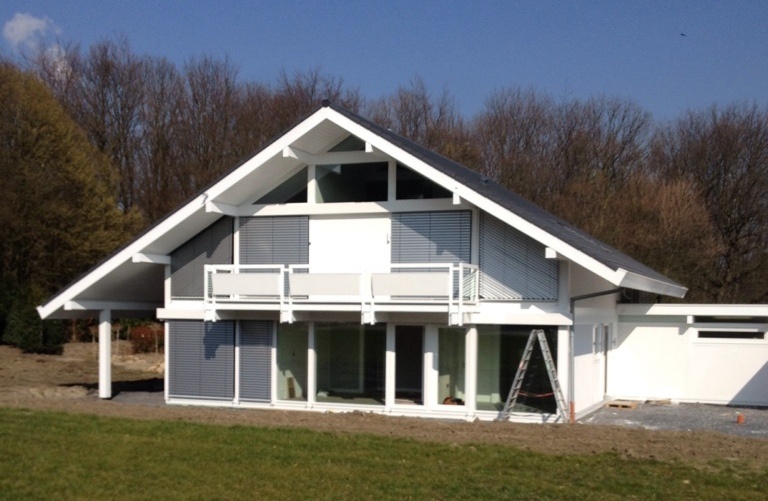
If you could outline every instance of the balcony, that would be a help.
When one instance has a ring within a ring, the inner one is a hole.
[[[245,310],[254,309],[279,311],[281,322],[293,322],[295,311],[360,311],[362,323],[375,323],[377,312],[407,311],[444,312],[448,315],[448,325],[462,325],[465,314],[471,312],[478,301],[478,266],[463,263],[445,264],[410,263],[406,264],[392,264],[388,269],[351,271],[326,270],[308,265],[205,265],[205,319],[215,320],[217,310]]]

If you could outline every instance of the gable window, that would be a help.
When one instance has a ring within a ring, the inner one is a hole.
[[[316,199],[318,203],[367,202],[378,202],[387,200],[388,175],[388,162],[378,162],[378,163],[322,165],[316,166],[317,195]]]
[[[335,146],[328,151],[332,152],[355,151],[365,151],[365,142],[354,135],[350,135],[340,142]]]
[[[307,203],[307,191],[308,167],[304,167],[296,173],[256,201],[255,204],[263,205],[272,204]]]
[[[451,192],[440,186],[413,170],[400,164],[397,164],[396,175],[396,199],[401,200],[426,199],[451,198]]]

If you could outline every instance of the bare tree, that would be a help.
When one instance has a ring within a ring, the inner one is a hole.
[[[178,139],[183,158],[184,170],[178,172],[176,182],[184,199],[197,192],[233,166],[238,159],[233,144],[236,137],[236,117],[240,103],[240,89],[237,82],[237,70],[228,59],[218,60],[208,56],[189,61],[184,68],[184,77],[186,93],[181,110],[182,124]]]
[[[407,87],[400,86],[394,94],[369,103],[365,112],[374,122],[439,153],[468,166],[479,167],[480,162],[478,150],[472,139],[471,131],[457,111],[455,101],[446,89],[435,98],[431,95],[422,79],[416,76]]]
[[[554,105],[547,96],[538,94],[533,91],[511,87],[495,91],[485,102],[485,108],[475,119],[473,125],[475,141],[479,148],[481,159],[481,172],[519,194],[531,200],[540,201],[545,199],[550,191],[550,180],[557,169],[551,164],[554,135]]]
[[[715,106],[708,111],[691,112],[658,134],[655,144],[652,166],[660,175],[681,177],[690,181],[701,191],[705,206],[718,238],[718,252],[706,275],[707,282],[705,287],[708,300],[716,302],[755,302],[768,300],[768,171],[768,111],[755,106],[732,105],[722,109]]]
[[[184,81],[177,68],[165,59],[145,59],[144,97],[140,111],[141,139],[137,156],[140,185],[138,189],[138,202],[148,222],[155,221],[183,201],[181,187],[178,180],[184,177],[185,164],[178,139],[182,129],[182,116],[185,99]]]

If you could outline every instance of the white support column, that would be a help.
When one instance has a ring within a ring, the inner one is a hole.
[[[171,349],[170,340],[170,324],[167,320],[164,323],[164,372],[163,376],[164,384],[164,399],[167,404],[169,397],[169,354]],[[168,269],[171,267],[167,267]]]
[[[423,361],[424,366],[423,377],[423,399],[425,407],[429,409],[433,409],[437,407],[439,390],[438,385],[438,353],[439,345],[438,330],[437,326],[431,325],[427,325],[425,331]]]
[[[390,411],[395,403],[395,389],[396,357],[395,326],[392,322],[387,324],[386,339],[385,377],[385,407]]]
[[[315,325],[315,321],[310,321],[308,324],[308,338],[307,383],[307,404],[309,408],[312,408],[316,402],[317,390],[317,361],[316,348]]]
[[[241,371],[240,358],[241,336],[241,321],[235,319],[235,335],[234,358],[234,393],[233,404],[240,404],[240,377]]]
[[[476,326],[472,326],[467,329],[465,341],[465,405],[468,417],[475,416],[476,410],[477,384],[478,360],[478,331]]]
[[[315,204],[317,201],[317,189],[316,170],[316,166],[309,164],[308,167],[307,200],[307,204]]]
[[[112,395],[111,366],[111,310],[101,310],[99,316],[99,397],[103,399],[110,399]]]

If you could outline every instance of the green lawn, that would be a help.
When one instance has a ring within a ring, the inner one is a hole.
[[[0,499],[111,499],[132,498],[155,499],[361,499],[622,499],[634,496],[640,499],[764,499],[768,488],[768,471],[758,473],[740,470],[737,465],[717,464],[696,466],[683,463],[619,459],[616,455],[580,456],[548,456],[503,446],[455,446],[363,435],[336,435],[297,429],[277,429],[239,426],[233,427],[164,421],[142,421],[0,408]]]

